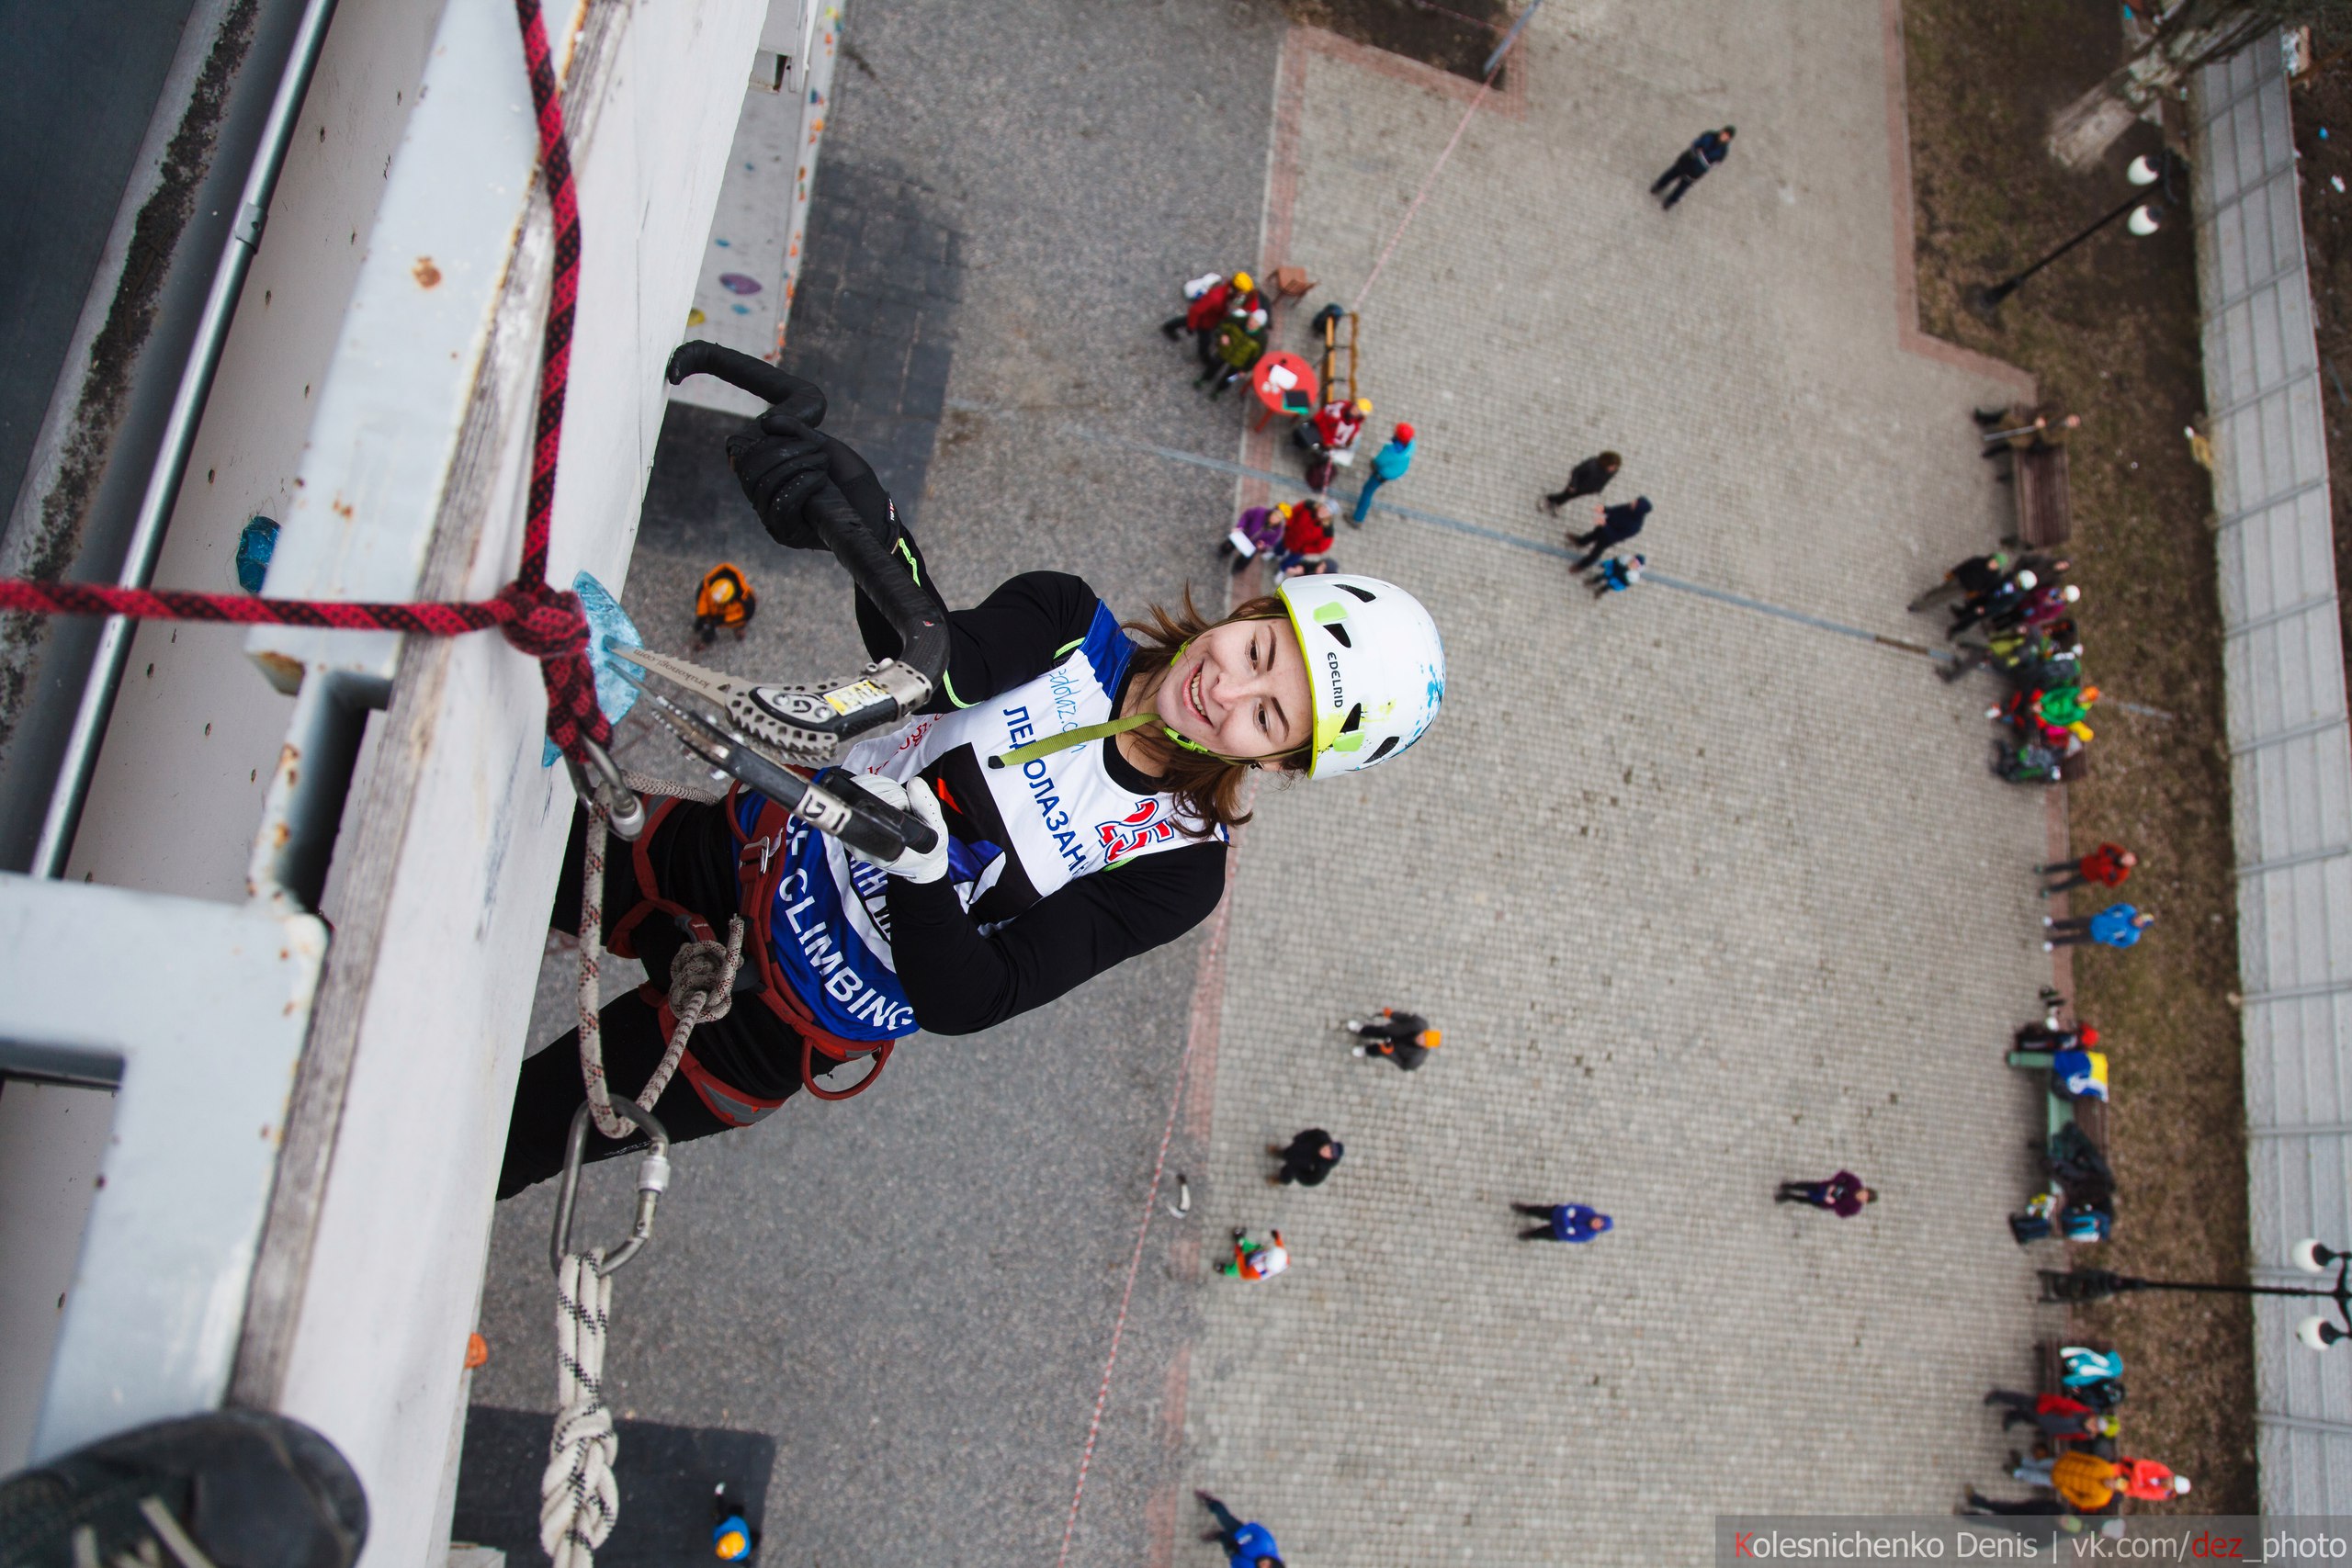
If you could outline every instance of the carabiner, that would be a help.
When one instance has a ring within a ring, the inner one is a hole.
[[[639,1164],[635,1220],[629,1237],[599,1265],[600,1278],[618,1271],[650,1239],[658,1201],[669,1180],[668,1135],[659,1121],[632,1100],[616,1096],[610,1102],[613,1109],[637,1124],[653,1141]],[[586,1134],[592,1121],[592,1106],[584,1100],[571,1120],[549,1251],[551,1268],[560,1277],[565,1258],[571,1252],[571,1235]]]
[[[594,777],[567,752],[565,761],[577,793],[583,801],[602,808],[613,832],[625,840],[634,841],[643,830],[647,818],[641,798],[627,784],[621,771],[607,751],[583,736],[580,742],[594,769]]]

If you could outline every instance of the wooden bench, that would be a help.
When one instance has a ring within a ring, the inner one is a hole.
[[[2012,480],[2018,516],[2017,541],[2026,549],[2045,550],[2064,545],[2070,537],[2071,523],[2067,451],[2064,444],[2014,450],[2012,456]]]
[[[2044,1146],[2070,1123],[2079,1125],[2093,1145],[2104,1156],[2107,1145],[2106,1134],[2108,1102],[2091,1098],[2070,1100],[2057,1093],[2053,1087],[2046,1094]],[[2052,1064],[2052,1054],[2048,1052],[2014,1050],[2007,1054],[2007,1064],[2015,1067],[2048,1072]]]

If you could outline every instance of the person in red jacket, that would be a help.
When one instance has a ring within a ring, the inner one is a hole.
[[[2038,1394],[1995,1389],[1984,1396],[1985,1404],[2006,1406],[2002,1424],[2005,1428],[2030,1423],[2036,1426],[2043,1438],[2054,1441],[2089,1441],[2113,1435],[2111,1417],[2098,1416],[2085,1403],[2059,1393]]]
[[[1247,327],[1263,328],[1265,315],[1263,299],[1248,272],[1238,272],[1229,278],[1213,273],[1184,285],[1184,295],[1190,302],[1184,311],[1160,323],[1163,335],[1175,342],[1181,330],[1193,333],[1202,365],[1209,365],[1212,340],[1217,327],[1227,319],[1238,320]]]
[[[2076,860],[2036,866],[2036,874],[2046,876],[2064,874],[2057,880],[2041,889],[2043,897],[2087,884],[2096,884],[2111,888],[2119,886],[2129,877],[2137,863],[2136,854],[2114,842],[2102,842],[2097,849]]]
[[[1282,509],[1285,514],[1284,530],[1278,567],[1284,570],[1307,558],[1320,556],[1330,548],[1334,541],[1333,514],[1330,503],[1318,496],[1290,503]]]
[[[2167,1466],[2154,1461],[2124,1457],[2116,1461],[2121,1472],[2120,1480],[2125,1495],[2139,1501],[2169,1501],[2190,1493],[2190,1479],[2177,1474]]]

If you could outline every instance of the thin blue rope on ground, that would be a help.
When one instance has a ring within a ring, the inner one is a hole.
[[[1956,658],[1950,652],[1884,634],[1873,632],[1732,592],[1672,577],[1649,569],[1642,581],[1824,631],[1949,664]],[[1259,480],[1303,494],[1311,493],[1302,479],[1295,476],[1255,468],[1246,464],[1102,433],[1080,424],[1069,427],[1086,440]],[[1376,497],[1373,508],[1449,531],[1569,562],[1577,558],[1563,547]],[[2136,716],[2168,720],[2175,716],[2167,711],[2109,698],[2108,705]]]

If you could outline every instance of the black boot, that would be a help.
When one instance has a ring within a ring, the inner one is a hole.
[[[149,1425],[101,1440],[0,1483],[0,1556],[12,1563],[40,1564],[144,1560],[189,1568],[207,1562],[289,1568],[351,1568],[367,1539],[369,1510],[358,1478],[340,1453],[311,1428],[277,1415],[232,1409]]]

